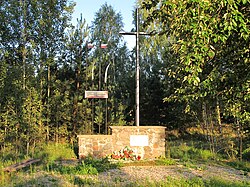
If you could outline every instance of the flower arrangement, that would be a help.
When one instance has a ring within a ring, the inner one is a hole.
[[[125,148],[117,152],[118,151],[114,151],[111,155],[111,157],[110,155],[111,159],[120,160],[140,160],[141,158],[141,156],[136,154],[134,150],[127,146]]]

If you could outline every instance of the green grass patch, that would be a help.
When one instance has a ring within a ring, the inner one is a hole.
[[[248,187],[250,186],[250,182],[244,181],[232,181],[226,180],[219,178],[211,178],[213,179],[205,180],[204,182],[204,186],[209,187]]]
[[[92,175],[96,175],[98,174],[98,170],[94,167],[92,165],[80,164],[76,166],[66,166],[53,164],[53,165],[50,166],[50,171],[53,172],[54,172],[62,174],[79,175],[88,175],[88,174]]]
[[[94,186],[98,184],[98,183],[100,184],[100,182],[98,182],[92,179],[88,178],[83,178],[76,176],[75,175],[73,182],[74,185],[81,186]],[[101,186],[101,185],[97,185],[100,186]]]
[[[167,177],[166,180],[160,181],[148,181],[131,183],[130,187],[131,186],[140,187],[245,187],[250,186],[250,183],[245,181],[230,181],[219,178],[213,178],[206,180],[202,180],[204,179],[196,177],[194,178],[188,179],[184,178],[176,179],[178,178]],[[119,184],[116,185],[119,186]]]
[[[226,162],[226,164],[238,170],[241,170],[246,172],[250,172],[250,162],[244,161],[239,161],[235,160],[237,161]]]
[[[250,147],[249,147],[243,151],[242,155],[243,159],[250,161]],[[249,145],[248,144],[248,146],[249,146]]]
[[[49,171],[58,173],[63,174],[69,174],[84,175],[88,175],[88,174],[92,175],[96,175],[101,172],[108,171],[106,170],[113,169],[121,167],[119,163],[111,163],[107,158],[99,159],[95,159],[91,157],[87,157],[87,158],[83,160],[75,166],[69,165],[63,165],[59,163],[58,164],[54,163],[50,165],[49,166]]]
[[[179,143],[181,144],[173,145],[168,145],[170,146],[169,151],[170,149],[170,157],[175,159],[179,159],[183,161],[192,160],[198,160],[207,161],[214,160],[220,157],[217,155],[209,150],[197,148],[192,145],[188,145],[185,143]]]
[[[161,159],[156,159],[155,161],[156,165],[160,165],[164,166],[175,165],[177,163],[174,159],[164,158],[159,158]]]
[[[123,165],[120,162],[112,163],[108,160],[108,158],[99,159],[95,159],[92,157],[89,157],[85,158],[82,162],[83,165],[90,165],[96,168],[98,172],[102,172],[106,171],[110,169],[113,169],[121,167]]]
[[[36,151],[35,156],[37,158],[42,158],[43,162],[47,164],[51,164],[55,162],[53,161],[64,159],[69,159],[76,158],[76,156],[74,152],[73,147],[68,144],[50,143],[48,144],[44,144],[40,149]]]
[[[145,159],[143,160],[137,161],[133,161],[125,162],[121,161],[117,164],[121,167],[124,166],[168,166],[177,164],[177,163],[174,159],[164,158],[156,158],[158,159],[150,160]]]

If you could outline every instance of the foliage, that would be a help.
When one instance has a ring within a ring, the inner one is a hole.
[[[197,148],[191,145],[192,146],[190,146],[185,143],[181,143],[178,145],[172,145],[171,143],[170,152],[170,156],[171,158],[180,159],[184,161],[193,160],[201,160],[206,161],[213,160],[220,157],[217,155],[209,150],[201,149],[202,148]]]
[[[90,164],[85,165],[83,162],[82,164],[80,164],[76,166],[70,166],[56,165],[54,164],[50,166],[50,170],[54,172],[58,172],[58,173],[63,174],[70,175],[68,174],[75,175],[88,175],[86,174],[93,175],[97,175],[98,173],[98,172],[97,168],[94,167]]]
[[[161,54],[162,61],[166,61],[166,72],[168,83],[170,88],[166,94],[164,101],[177,104],[179,109],[182,105],[186,106],[184,110],[175,110],[191,116],[191,122],[196,121],[203,124],[203,128],[208,130],[207,139],[210,143],[210,150],[215,153],[218,149],[212,136],[215,131],[221,132],[222,128],[221,126],[222,122],[228,123],[227,119],[231,119],[231,124],[238,129],[238,140],[237,154],[233,154],[241,158],[245,130],[249,127],[249,52],[249,1],[234,0],[230,1],[178,1],[173,0],[167,1],[140,1],[143,10],[144,22],[144,29],[154,30],[154,34],[163,39],[167,37],[170,45]],[[169,60],[165,58],[170,52],[174,53],[174,60]]]
[[[42,158],[44,163],[49,164],[53,164],[56,160],[67,159],[72,159],[76,158],[76,156],[71,146],[67,144],[61,144],[49,143],[40,147],[40,149],[36,150],[36,157],[38,158]]]
[[[3,24],[0,29],[1,36],[0,41],[0,109],[0,152],[5,154],[33,156],[35,149],[45,142],[68,143],[74,144],[77,134],[108,133],[104,131],[105,119],[110,126],[116,124],[126,125],[126,101],[128,99],[126,83],[119,81],[125,79],[122,72],[131,70],[129,63],[129,52],[119,34],[123,26],[121,15],[115,12],[111,5],[104,4],[97,13],[93,26],[89,27],[82,15],[75,26],[69,24],[75,3],[69,0],[55,1],[5,1],[1,2],[0,13]],[[110,97],[106,106],[102,100],[99,105],[89,100],[83,98],[85,90],[97,89],[99,82],[97,77],[99,65],[101,65],[101,74],[100,80],[102,84],[101,89],[110,89]],[[98,48],[90,49],[86,48],[89,41],[99,45],[100,39],[107,43],[110,48],[102,52]],[[104,85],[103,80],[105,69],[110,63],[110,69],[107,76],[108,84]],[[100,21],[100,17],[108,18],[105,22]],[[97,30],[106,27],[102,33]],[[99,125],[100,129],[96,129],[93,125]],[[13,153],[5,153],[7,149]],[[124,90],[122,96],[120,90]],[[108,111],[106,116],[104,109]]]
[[[215,178],[211,179],[207,181],[204,182],[205,186],[217,187],[221,186],[222,187],[238,187],[236,186],[241,187],[248,186],[250,185],[249,182],[241,181],[237,181],[233,182],[225,180],[223,180],[219,178]]]
[[[152,186],[186,186],[201,187],[210,186],[217,187],[221,186],[226,187],[231,187],[242,186],[242,187],[249,184],[245,182],[231,182],[218,178],[214,178],[207,180],[203,181],[203,180],[199,178],[195,178],[188,180],[187,180],[183,178],[179,179],[175,179],[170,177],[168,177],[165,181],[154,184],[153,182]]]
[[[249,161],[250,157],[250,147],[246,149],[243,151],[243,158]]]
[[[85,179],[87,178],[76,177],[78,176],[74,177],[74,185],[83,186],[91,186],[99,184],[97,183],[99,182],[97,182],[94,180],[89,178]]]
[[[177,162],[173,159],[167,158],[158,158],[155,160],[156,164],[156,165],[160,165],[164,166],[175,165],[176,163]]]
[[[57,58],[61,52],[61,47],[63,46],[65,29],[67,28],[71,13],[74,5],[66,0],[60,1],[5,1],[1,2],[0,12],[2,21],[6,23],[1,26],[1,33],[0,48],[1,54],[0,58],[1,62],[1,79],[0,96],[1,100],[0,109],[1,118],[0,123],[0,137],[5,141],[1,141],[1,152],[11,144],[13,144],[16,154],[26,154],[26,156],[33,154],[36,146],[42,141],[50,139],[50,129],[51,125],[48,124],[53,117],[50,104],[51,89],[53,81]]]
[[[229,161],[231,162],[227,162],[226,164],[239,170],[245,171],[246,172],[250,172],[250,166],[249,162],[245,161]]]
[[[99,159],[95,159],[91,157],[87,157],[75,166],[69,165],[63,165],[59,163],[55,163],[55,162],[49,166],[49,170],[55,172],[57,172],[61,174],[78,175],[96,175],[101,172],[108,171],[106,170],[112,169],[119,168],[119,164],[112,163],[111,164],[107,158]]]
[[[86,157],[88,158],[84,159],[82,163],[86,165],[91,165],[96,168],[98,172],[103,172],[108,170],[111,169],[119,168],[120,167],[119,163],[115,164],[116,163],[111,163],[108,159],[108,158],[99,159],[95,159],[91,157]]]
[[[109,98],[107,101],[103,100],[99,100],[95,105],[94,109],[95,113],[94,121],[98,129],[99,130],[94,130],[99,133],[104,132],[108,125],[125,125],[128,123],[124,120],[128,115],[126,110],[128,108],[126,104],[131,101],[128,92],[132,89],[130,81],[131,71],[132,71],[130,66],[129,53],[127,48],[119,33],[122,29],[123,25],[121,14],[114,11],[113,7],[105,3],[101,7],[96,13],[92,26],[90,30],[91,35],[90,40],[96,47],[91,50],[92,55],[88,57],[94,62],[92,69],[92,89],[107,90],[109,91]],[[107,49],[101,49],[100,46],[102,44],[107,44]],[[106,72],[106,82],[104,81]]]

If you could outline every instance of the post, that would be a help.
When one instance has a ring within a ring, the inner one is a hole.
[[[105,112],[105,117],[106,115],[105,120],[105,134],[108,134],[108,124],[107,126],[108,122],[108,98],[106,98],[105,105],[106,103],[105,109],[106,107]],[[105,86],[105,90],[108,91],[107,79],[109,66],[110,66],[110,62],[107,67],[106,67],[104,79]]]
[[[139,83],[140,69],[139,58],[140,60],[139,51],[139,10],[137,7],[136,12],[136,126],[139,126]]]
[[[92,133],[91,134],[95,133],[94,132],[94,123],[95,111],[94,100],[93,98],[91,102],[92,106],[92,128],[91,126]],[[94,90],[94,65],[93,63],[92,72],[92,85],[91,89]]]

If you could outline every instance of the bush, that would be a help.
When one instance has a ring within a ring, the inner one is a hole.
[[[57,160],[65,159],[69,159],[76,158],[76,156],[73,149],[70,145],[66,144],[60,144],[50,143],[44,145],[39,152],[37,151],[35,155],[36,158],[41,158],[45,163],[50,164]]]
[[[250,172],[250,163],[249,162],[239,161],[233,161],[231,162],[227,162],[228,165],[237,169],[240,170],[247,172]]]
[[[188,156],[189,154],[190,158],[200,160],[200,159],[204,161],[207,161],[215,158],[216,155],[209,150],[204,150],[191,147],[188,151]]]
[[[161,158],[156,160],[156,165],[165,165],[163,166],[175,165],[176,163],[176,161],[172,159],[166,158]]]
[[[189,147],[185,145],[187,144],[182,144],[178,146],[171,146],[170,149],[170,157],[176,159],[181,159],[185,160],[188,159],[187,156],[187,152],[189,148],[187,148]]]
[[[94,167],[99,171],[97,172],[101,172],[111,169],[119,168],[120,167],[120,163],[119,162],[117,163],[110,163],[110,160],[109,162],[108,158],[99,159],[95,159],[91,157],[88,157],[84,159],[82,163],[86,165],[90,165]]]
[[[29,157],[22,153],[17,151],[16,150],[14,146],[10,145],[10,146],[5,147],[5,149],[0,151],[0,163],[4,165],[2,166],[6,166],[14,164],[19,162],[25,159],[29,158]]]
[[[85,159],[80,163],[75,166],[69,165],[61,165],[60,163],[58,164],[53,163],[48,166],[48,170],[62,174],[79,175],[88,175],[86,174],[96,175],[100,172],[119,167],[119,165],[117,164],[113,164],[108,161],[109,160],[105,158],[103,159],[95,159],[91,157],[88,157]]]
[[[216,154],[211,152],[210,150],[205,150],[196,148],[193,146],[189,146],[184,143],[181,144],[177,146],[171,146],[170,149],[170,156],[171,158],[180,159],[184,161],[186,161],[190,159],[203,160],[205,161],[213,159],[216,157]]]
[[[246,160],[250,161],[250,147],[246,149],[245,149],[242,154],[242,158]]]
[[[68,166],[58,165],[54,164],[50,165],[50,170],[55,171],[53,172],[57,172],[61,174],[79,175],[85,175],[89,174],[94,175],[98,174],[98,170],[94,167],[91,165],[87,165],[83,163],[81,164],[80,164],[76,166]]]

